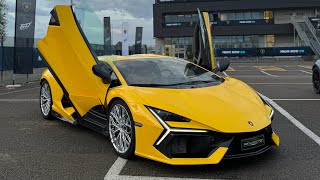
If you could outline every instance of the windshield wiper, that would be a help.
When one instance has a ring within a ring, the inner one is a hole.
[[[201,83],[213,83],[218,81],[210,80],[208,81],[196,81],[184,82],[180,83],[168,84],[130,84],[130,86],[146,87],[163,87],[172,86],[187,85],[195,85]]]
[[[197,81],[193,81],[182,83],[183,84],[188,84],[193,85],[201,83],[215,83],[218,81],[213,80],[201,81],[203,80],[199,80]]]
[[[145,87],[157,87],[170,86],[174,86],[177,84],[130,84],[130,86]]]

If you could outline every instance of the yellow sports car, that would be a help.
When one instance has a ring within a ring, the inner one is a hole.
[[[279,138],[273,131],[271,127],[274,112],[271,106],[265,101],[251,88],[241,81],[229,77],[223,78],[215,73],[228,69],[229,61],[222,61],[215,67],[208,13],[199,12],[199,22],[196,27],[194,41],[194,63],[170,57],[154,55],[137,55],[125,57],[119,56],[96,56],[97,52],[102,48],[96,44],[103,44],[103,26],[98,17],[87,7],[56,6],[51,13],[51,18],[47,34],[38,44],[39,53],[48,66],[41,79],[40,106],[42,114],[45,119],[57,118],[75,125],[82,125],[104,134],[109,137],[116,153],[123,158],[129,158],[135,155],[169,164],[179,165],[216,164],[225,159],[245,157],[260,154],[268,150],[274,145],[279,146]]]

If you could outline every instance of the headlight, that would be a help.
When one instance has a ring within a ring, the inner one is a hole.
[[[272,110],[269,116],[271,120],[272,122],[274,118],[274,109],[273,111],[272,106],[271,108]]]
[[[258,94],[261,99],[265,105],[269,106],[271,109],[271,114],[270,112],[269,117],[271,120],[272,121],[274,117],[274,111],[271,105]]]
[[[166,111],[151,107],[146,107],[149,109],[153,110],[163,121],[180,122],[190,122],[191,120],[182,116],[172,113]]]
[[[163,127],[165,129],[165,133],[157,140],[156,145],[157,147],[170,133],[174,132],[175,133],[208,133],[208,131],[206,130],[189,129],[185,129],[171,128],[165,121],[185,122],[190,122],[191,120],[187,118],[169,112],[146,106],[148,109],[150,111]]]

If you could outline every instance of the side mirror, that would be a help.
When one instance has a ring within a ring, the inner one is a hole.
[[[230,60],[228,59],[223,59],[225,60],[220,60],[217,65],[217,67],[212,71],[215,73],[219,72],[223,72],[227,70],[229,68],[230,64]]]
[[[92,70],[94,74],[102,79],[103,83],[108,84],[111,82],[111,78],[112,70],[108,65],[104,64],[98,64],[93,66]]]

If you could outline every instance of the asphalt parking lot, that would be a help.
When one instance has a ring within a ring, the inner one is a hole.
[[[271,103],[276,109],[275,119],[272,126],[281,139],[280,148],[273,148],[267,153],[254,157],[235,160],[224,160],[219,165],[199,166],[171,166],[137,157],[128,161],[118,158],[112,150],[112,146],[106,137],[80,126],[75,126],[59,121],[47,121],[43,120],[40,113],[38,100],[39,86],[38,82],[28,84],[18,89],[0,89],[0,179],[143,179],[182,179],[186,178],[193,179],[319,179],[320,165],[320,96],[313,93],[311,78],[311,72],[312,62],[292,62],[288,63],[234,63],[225,75],[240,79],[247,83],[259,92],[269,98]]]

